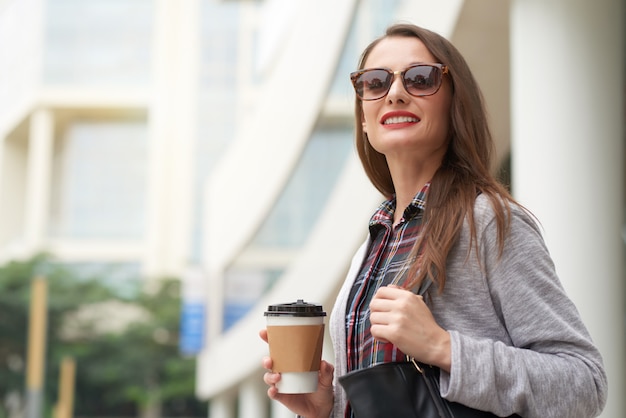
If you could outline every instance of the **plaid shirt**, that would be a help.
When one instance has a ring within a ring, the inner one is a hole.
[[[370,302],[378,287],[394,284],[401,285],[404,281],[409,255],[418,237],[421,227],[426,195],[430,185],[428,182],[414,198],[411,203],[405,210],[401,220],[394,230],[393,221],[396,202],[395,197],[382,203],[371,219],[369,225],[371,241],[367,256],[352,287],[346,312],[347,360],[348,371],[365,368],[378,364],[388,362],[405,361],[405,355],[391,343],[384,343],[374,340],[370,332]],[[348,404],[345,417],[352,417],[351,409]]]
[[[407,207],[399,224],[393,229],[393,219],[395,208],[395,198],[383,202],[371,219],[369,225],[371,241],[367,256],[352,287],[346,312],[347,360],[348,371],[369,367],[373,365],[386,362],[403,361],[406,356],[390,343],[375,342],[370,332],[370,317],[369,303],[378,288],[392,283],[402,285],[409,255],[420,232],[426,194],[429,187],[428,182],[414,198],[411,204]]]

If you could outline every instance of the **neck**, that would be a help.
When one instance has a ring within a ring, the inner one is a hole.
[[[394,181],[394,185],[396,190],[396,207],[394,215],[394,225],[397,225],[400,221],[403,215],[405,210],[410,204],[415,196],[424,186],[430,179],[425,180],[419,180],[411,185],[407,185],[407,187],[398,187]]]
[[[397,165],[389,164],[390,171],[393,182],[396,195],[396,208],[394,216],[394,225],[398,223],[402,217],[405,210],[412,201],[415,196],[424,186],[428,182],[430,182],[439,166],[429,166],[410,164],[401,164]]]

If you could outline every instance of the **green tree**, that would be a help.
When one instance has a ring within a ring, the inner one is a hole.
[[[48,314],[47,321],[48,337],[46,361],[46,377],[58,366],[51,361],[51,355],[64,346],[58,337],[65,315],[79,304],[87,304],[112,298],[114,292],[94,280],[77,280],[63,266],[50,262],[50,257],[44,254],[25,261],[13,261],[0,268],[0,402],[10,394],[15,396],[23,394],[25,386],[26,354],[30,293],[32,279],[40,275],[46,277],[48,284]],[[46,397],[46,404],[50,404],[52,390],[56,390],[56,382],[51,382],[48,377]]]
[[[133,416],[156,417],[160,415],[171,416],[206,416],[206,404],[195,399],[194,390],[195,360],[179,356],[178,345],[180,305],[180,285],[177,279],[164,279],[152,282],[154,290],[146,292],[146,281],[138,279],[125,288],[124,294],[105,284],[107,278],[85,278],[53,261],[50,257],[42,255],[23,262],[12,262],[0,268],[0,417],[7,414],[7,405],[1,405],[7,394],[23,393],[30,282],[37,275],[44,275],[48,281],[48,345],[45,396],[48,414],[58,397],[57,381],[61,359],[66,356],[74,357],[76,364],[75,416]]]

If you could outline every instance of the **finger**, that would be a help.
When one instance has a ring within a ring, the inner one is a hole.
[[[261,339],[262,339],[267,343],[268,341],[267,330],[265,329],[263,329],[259,331],[259,335]]]
[[[384,337],[385,330],[383,326],[372,326],[370,330],[372,336],[376,341],[384,343],[388,343],[391,341],[390,340]]]
[[[270,387],[267,392],[269,398],[278,402],[285,404],[285,402],[289,402],[290,397],[298,396],[301,394],[286,394],[280,393],[276,387],[274,386],[275,387]]]
[[[277,395],[278,395],[278,389],[274,386],[268,387],[267,394],[269,398],[275,400]]]
[[[395,299],[399,297],[403,294],[404,290],[400,288],[387,286],[383,286],[376,291],[374,295],[374,299],[385,300],[391,300]]]
[[[397,302],[397,298],[391,298],[375,295],[373,299],[371,300],[370,305],[370,312],[389,312],[395,309],[395,305]]]
[[[370,315],[370,322],[371,326],[377,325],[378,326],[382,326],[390,324],[393,320],[392,314],[390,314],[386,311],[378,311],[376,312],[371,312]]]
[[[390,311],[396,309],[402,309],[405,307],[413,305],[416,300],[423,301],[423,297],[415,294],[408,290],[401,288],[390,289],[388,288],[380,288],[374,296],[370,304],[370,309],[374,311]]]
[[[267,370],[271,371],[273,367],[273,362],[271,358],[266,356],[267,357],[263,357],[262,362],[262,367]]]
[[[371,322],[370,331],[371,334],[374,339],[380,342],[386,343],[390,342],[392,337],[391,333],[393,330],[391,324],[383,322]]]
[[[389,310],[390,309],[390,305],[387,300],[383,299],[377,299],[375,298],[371,300],[370,305],[370,311],[371,313],[378,312],[384,312]]]
[[[271,386],[275,386],[280,380],[281,376],[280,377],[280,373],[267,372],[263,374],[263,379],[266,384]]]

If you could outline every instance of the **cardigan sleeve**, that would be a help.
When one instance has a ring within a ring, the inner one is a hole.
[[[561,285],[539,229],[533,219],[519,208],[514,208],[503,253],[499,256],[496,229],[491,210],[482,202],[476,221],[479,254],[466,257],[469,244],[468,228],[462,233],[460,243],[449,259],[446,286],[442,295],[433,297],[433,313],[451,336],[452,367],[450,373],[441,374],[441,395],[450,400],[505,416],[516,413],[524,417],[597,417],[606,403],[607,380],[601,356],[594,344],[576,308]]]

